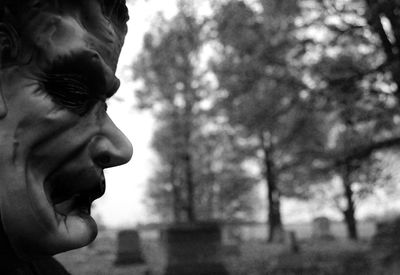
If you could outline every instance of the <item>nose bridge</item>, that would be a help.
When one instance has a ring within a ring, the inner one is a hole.
[[[98,165],[103,168],[107,168],[121,165],[127,163],[131,159],[133,151],[131,142],[128,139],[122,132],[114,123],[108,115],[105,115],[102,124],[100,132],[94,137],[92,141],[91,152],[91,156],[94,162]]]

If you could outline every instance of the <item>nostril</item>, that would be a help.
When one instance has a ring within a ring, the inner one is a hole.
[[[88,149],[90,158],[92,159],[93,163],[103,168],[109,168],[125,164],[129,161],[132,155],[132,146],[128,139],[122,133],[112,122],[107,115],[105,118],[106,120],[99,133],[92,137],[88,145]]]
[[[102,167],[108,167],[110,165],[111,161],[111,157],[107,154],[106,153],[101,155],[100,155],[95,158],[94,160],[96,163],[98,165]]]

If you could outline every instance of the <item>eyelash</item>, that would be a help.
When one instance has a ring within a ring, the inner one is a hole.
[[[48,74],[43,81],[44,88],[46,92],[50,95],[55,103],[81,116],[85,115],[93,106],[101,100],[93,95],[90,91],[89,87],[85,83],[81,76],[72,74]]]

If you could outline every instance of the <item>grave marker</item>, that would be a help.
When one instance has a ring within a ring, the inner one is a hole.
[[[195,223],[193,224],[181,224],[173,225],[166,229],[162,234],[163,242],[167,256],[167,262],[164,275],[229,275],[222,262],[222,242],[220,226],[216,223]]]
[[[115,265],[143,264],[146,263],[143,256],[142,249],[140,239],[138,232],[135,230],[123,230],[118,233],[117,242],[117,255]]]
[[[333,240],[334,238],[333,234],[331,232],[331,222],[329,218],[325,217],[318,217],[313,220],[312,227],[312,238],[322,240]]]

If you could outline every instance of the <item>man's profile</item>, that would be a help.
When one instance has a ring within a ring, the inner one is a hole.
[[[0,0],[0,238],[0,274],[61,274],[61,268],[47,256],[88,245],[97,235],[97,225],[90,215],[91,203],[105,192],[103,169],[127,163],[132,154],[131,144],[113,123],[106,112],[106,100],[116,92],[119,86],[115,73],[119,55],[127,30],[126,23],[128,16],[124,0]]]

